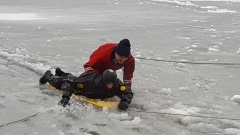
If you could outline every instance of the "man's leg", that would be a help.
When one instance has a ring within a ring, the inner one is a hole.
[[[58,67],[59,68],[56,68],[55,72],[55,76],[61,76],[61,77],[71,81],[77,78],[77,77],[71,74],[72,73],[67,73],[63,71]]]
[[[73,75],[69,73],[65,73],[61,76],[56,76],[52,74],[50,70],[47,70],[44,75],[40,78],[39,83],[40,84],[46,84],[47,82],[53,86],[57,89],[59,90],[63,90],[63,93],[62,98],[59,103],[60,105],[65,106],[67,105],[74,90],[73,89],[71,86],[70,82],[68,81],[74,78],[76,77],[74,76]]]
[[[58,67],[55,69],[55,76],[61,76],[66,73],[63,71]]]
[[[44,74],[40,79],[39,81],[39,85],[46,84],[48,81],[49,76],[52,74],[50,70],[47,70]]]
[[[63,77],[55,76],[52,74],[50,70],[47,70],[44,75],[40,78],[39,83],[40,85],[44,84],[48,83],[47,82],[53,86],[57,89],[61,89],[61,85],[64,81],[64,78]]]

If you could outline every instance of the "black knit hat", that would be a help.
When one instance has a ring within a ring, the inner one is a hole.
[[[115,48],[115,52],[119,55],[121,56],[128,57],[129,56],[131,47],[130,41],[128,39],[124,39],[122,40],[117,44],[119,45]]]

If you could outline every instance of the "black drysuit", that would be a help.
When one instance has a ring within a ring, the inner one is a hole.
[[[101,99],[110,98],[116,96],[117,96],[122,100],[120,101],[125,101],[129,104],[130,104],[133,97],[133,95],[132,91],[128,87],[123,84],[121,80],[117,79],[117,80],[112,89],[107,89],[106,83],[103,80],[101,75],[95,72],[77,77],[69,73],[65,73],[61,76],[57,76],[51,75],[47,78],[48,83],[55,87],[56,88],[64,91],[62,97],[68,97],[68,98],[73,94],[78,95],[82,95],[92,99]]]

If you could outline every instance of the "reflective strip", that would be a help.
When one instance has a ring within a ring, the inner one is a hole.
[[[127,83],[132,83],[132,81],[130,80],[124,80],[122,81],[126,84]]]
[[[91,67],[87,67],[86,69],[85,67],[85,72],[86,72],[90,70],[95,70]]]

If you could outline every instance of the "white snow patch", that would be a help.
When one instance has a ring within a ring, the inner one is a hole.
[[[188,87],[180,87],[178,88],[182,91],[190,91],[190,88]]]
[[[122,119],[129,119],[129,115],[127,113],[123,113],[119,114],[112,113],[108,115],[109,118],[113,118]]]
[[[182,59],[179,61],[186,62],[189,60],[183,59]]]
[[[189,52],[192,52],[197,50],[191,49],[186,50]]]
[[[18,13],[14,14],[6,13],[0,13],[0,20],[34,20],[43,19],[47,19],[45,18],[40,17],[36,14],[32,13]]]
[[[240,47],[237,52],[235,53],[240,53]]]
[[[211,47],[210,48],[209,46],[208,51],[213,52],[219,52],[221,50]]]
[[[156,103],[151,103],[144,105],[146,109],[146,111],[152,112],[150,111],[156,111],[156,113],[159,109],[160,105]]]
[[[172,93],[171,88],[161,88],[161,93],[168,94]]]
[[[213,59],[215,60],[208,60],[210,61],[214,61],[215,62],[220,60],[216,59]]]
[[[236,11],[224,9],[219,9],[221,10],[218,9],[216,10],[209,10],[206,12],[213,13],[236,13]]]
[[[192,48],[197,48],[197,45],[191,45]]]
[[[129,121],[123,121],[124,124],[129,125],[129,124],[134,125],[138,124],[142,121],[141,120],[139,116],[137,118],[136,116],[133,120]]]
[[[154,58],[157,60],[163,60],[163,58],[159,57]]]
[[[204,31],[216,32],[216,29],[212,28],[207,28],[209,29],[204,29]]]
[[[174,106],[174,108],[181,109],[187,112],[187,113],[196,114],[198,112],[200,112],[200,109],[196,107],[192,107],[187,105],[184,105],[180,102],[176,103]]]
[[[225,134],[230,135],[239,135],[240,133],[240,129],[231,128],[227,128],[226,130],[225,128]]]
[[[165,115],[171,118],[175,121],[179,122],[186,125],[191,122],[194,121],[196,121],[198,118],[190,116],[196,114],[198,112],[200,112],[200,109],[196,107],[192,107],[185,105],[184,105],[180,102],[178,103],[177,103],[172,107],[174,108],[170,108],[162,111],[160,111],[167,114]]]
[[[216,9],[218,7],[212,6],[207,6],[205,7],[201,7],[199,8],[206,9]]]
[[[182,121],[183,117],[186,117],[183,115],[189,115],[189,113],[181,109],[177,109],[171,108],[167,110],[164,110],[161,112],[166,113],[168,114],[166,116],[170,117],[176,121]],[[175,115],[175,114],[179,114],[180,115]]]
[[[37,59],[32,56],[30,56],[28,51],[25,50],[27,49],[21,49],[17,48],[14,53],[11,53],[7,52],[0,48],[0,56],[7,58],[7,60],[11,61],[19,65],[21,65],[28,68],[38,72],[43,73],[47,70],[51,68],[50,67],[49,65],[44,65],[44,64],[40,62],[35,62],[38,61]]]
[[[171,51],[174,53],[179,53],[181,51],[175,50]]]
[[[240,104],[240,95],[234,95],[231,99],[231,101],[235,102],[239,104]]]
[[[136,54],[135,57],[141,57],[141,54],[139,53],[140,54]]]
[[[188,126],[191,128],[191,129],[200,131],[204,131],[206,133],[211,132],[215,132],[219,130],[220,130],[216,125],[212,124],[210,124],[201,122],[199,123],[194,123]]]

